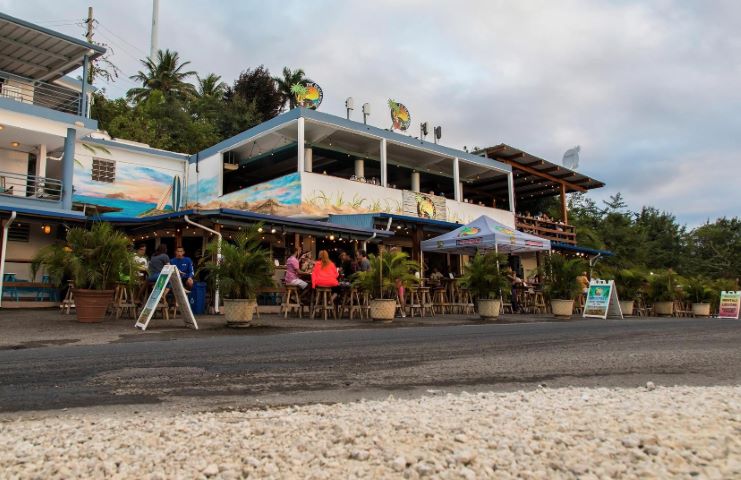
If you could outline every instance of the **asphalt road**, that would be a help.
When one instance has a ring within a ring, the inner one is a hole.
[[[650,380],[659,385],[724,385],[741,383],[741,321],[709,319],[634,319],[619,321],[594,320],[553,323],[326,331],[254,336],[238,335],[127,342],[88,346],[64,346],[0,351],[0,411],[8,412],[78,407],[145,404],[186,405],[203,409],[252,407],[256,405],[339,401],[396,396],[414,396],[422,392],[499,390],[567,386],[639,386]]]

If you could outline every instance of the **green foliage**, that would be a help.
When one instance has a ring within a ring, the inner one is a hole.
[[[473,257],[465,268],[465,272],[461,281],[461,285],[467,288],[477,297],[482,299],[498,298],[510,283],[506,276],[507,262],[507,256],[493,252],[488,252],[484,254],[479,253]]]
[[[705,278],[700,276],[696,276],[688,279],[684,290],[689,300],[695,303],[709,303],[716,294],[712,282]]]
[[[301,93],[300,87],[313,82],[312,80],[306,77],[303,69],[292,70],[287,67],[284,67],[282,73],[282,77],[273,77],[278,91],[282,100],[282,106],[284,106],[287,102],[290,110],[296,107],[296,101],[294,94],[298,92]],[[304,88],[303,93],[307,90]]]
[[[125,234],[114,229],[108,222],[94,223],[90,230],[75,227],[69,230],[66,237],[67,245],[57,244],[50,245],[41,249],[34,258],[32,264],[32,273],[34,277],[43,266],[53,283],[60,285],[65,277],[72,279],[76,288],[98,290],[106,290],[114,288],[116,282],[128,279],[132,283],[136,277],[137,267],[133,259],[133,253],[129,248],[131,242]]]
[[[129,78],[142,83],[142,87],[132,88],[126,93],[129,99],[137,103],[148,100],[153,92],[159,92],[167,99],[173,98],[184,99],[196,94],[195,87],[186,81],[189,77],[196,77],[196,71],[183,71],[184,67],[190,63],[189,61],[181,62],[178,53],[170,50],[158,50],[155,60],[148,58],[140,61],[145,67],[145,71],[140,71]]]
[[[218,240],[210,241],[205,250],[198,271],[206,273],[212,288],[216,288],[216,280],[220,290],[226,298],[235,299],[255,299],[260,288],[274,286],[272,277],[274,269],[268,250],[261,247],[261,235],[257,229],[262,225],[256,224],[246,231],[239,232],[235,237],[233,242],[222,241],[221,248],[221,259],[217,262]]]
[[[399,251],[384,251],[379,256],[369,255],[370,268],[367,272],[356,272],[352,278],[353,285],[370,293],[375,298],[393,298],[397,280],[406,288],[419,282],[414,273],[419,271],[419,264],[409,258],[407,253]]]
[[[636,269],[618,269],[614,271],[614,278],[619,298],[626,301],[636,300],[642,292],[647,281],[646,279],[646,275],[643,271]]]
[[[550,254],[546,259],[544,271],[545,277],[545,294],[550,299],[574,300],[581,292],[580,287],[576,279],[585,269],[585,262],[578,258],[568,258],[562,255],[556,254]]]
[[[681,292],[678,285],[679,277],[672,269],[655,273],[648,277],[648,282],[647,297],[650,302],[660,302],[675,301],[681,297]]]
[[[268,120],[278,115],[281,111],[284,101],[283,95],[279,92],[275,81],[266,68],[262,65],[254,69],[249,69],[241,73],[232,86],[227,91],[225,96],[227,100],[231,100],[237,96],[247,104],[253,104],[260,122]]]

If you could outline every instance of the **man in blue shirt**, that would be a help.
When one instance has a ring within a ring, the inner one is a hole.
[[[180,274],[180,277],[184,286],[187,290],[191,290],[193,286],[194,270],[192,259],[184,256],[185,253],[183,247],[177,247],[175,251],[175,257],[171,259],[170,264],[175,265]]]

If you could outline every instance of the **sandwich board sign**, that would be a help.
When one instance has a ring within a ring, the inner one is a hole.
[[[613,280],[606,281],[600,280],[592,280],[590,282],[584,307],[583,317],[599,318],[606,319],[607,317],[623,319],[623,315],[620,307],[615,285]]]
[[[176,300],[181,310],[183,320],[186,326],[193,329],[198,330],[198,326],[192,311],[183,285],[177,269],[175,265],[165,265],[155,283],[152,291],[135,325],[135,327],[145,331],[159,303],[161,298],[165,293],[168,283],[172,288]]]
[[[739,319],[739,311],[741,308],[741,291],[722,291],[721,294],[719,307],[718,318],[722,318]]]

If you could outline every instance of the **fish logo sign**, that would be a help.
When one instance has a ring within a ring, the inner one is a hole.
[[[462,228],[458,235],[459,237],[470,236],[478,234],[481,230],[477,227],[471,227],[467,226]]]
[[[320,105],[323,99],[323,91],[319,85],[315,83],[310,83],[304,84],[296,83],[291,86],[291,92],[294,96],[297,106],[316,110]]]
[[[402,104],[389,98],[388,103],[390,110],[392,122],[392,129],[403,131],[406,131],[409,127],[411,123],[411,116],[407,107]]]

